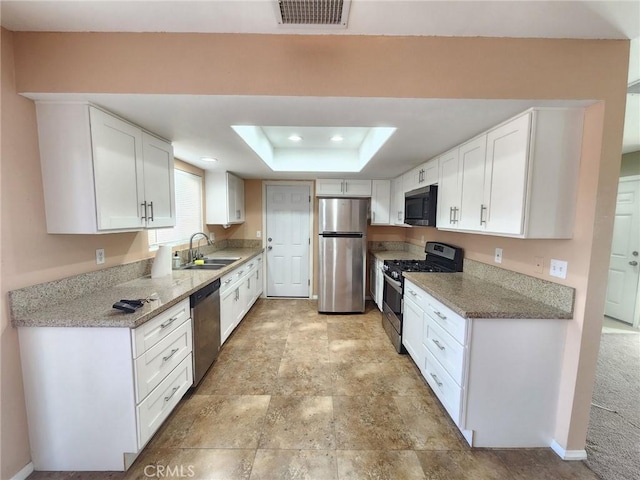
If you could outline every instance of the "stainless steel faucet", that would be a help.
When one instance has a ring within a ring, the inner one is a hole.
[[[191,236],[189,246],[189,261],[192,262],[203,257],[199,249],[200,245],[200,241],[198,241],[197,248],[195,253],[193,247],[193,241],[196,236],[200,235],[204,236],[207,241],[207,245],[213,245],[209,238],[207,234],[203,232],[196,232]]]

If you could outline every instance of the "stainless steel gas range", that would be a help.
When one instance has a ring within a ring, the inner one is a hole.
[[[402,344],[403,291],[404,283],[403,272],[437,272],[442,273],[462,271],[463,263],[463,248],[436,242],[427,242],[425,246],[426,256],[424,260],[385,260],[383,267],[384,278],[383,297],[383,308],[382,325],[398,353],[407,353]]]

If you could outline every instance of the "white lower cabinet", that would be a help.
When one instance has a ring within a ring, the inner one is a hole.
[[[262,293],[262,277],[263,255],[260,254],[222,277],[221,282],[220,294],[221,300],[221,330],[221,345],[224,343],[233,331],[240,323],[257,299]]]
[[[553,439],[566,325],[567,320],[546,319],[464,318],[405,278],[403,329],[403,344],[420,369],[424,378],[470,445],[476,447],[513,448],[549,447]]]
[[[382,271],[383,261],[377,258],[372,254],[369,255],[369,285],[371,298],[379,309],[381,312],[383,309],[383,290],[384,280]]]
[[[32,460],[35,469],[51,471],[122,471],[127,469],[193,383],[192,360],[192,323],[188,297],[135,329],[112,327],[22,327],[18,329]]]

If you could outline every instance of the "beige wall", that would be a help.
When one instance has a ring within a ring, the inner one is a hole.
[[[623,177],[636,175],[640,175],[640,151],[637,151],[622,155],[622,160],[620,172],[620,177]]]
[[[491,263],[493,248],[499,240],[504,251],[505,267],[531,274],[531,251],[539,251],[546,258],[562,258],[570,260],[567,284],[577,289],[576,316],[570,323],[562,371],[563,385],[555,440],[568,449],[583,449],[598,345],[617,181],[620,165],[628,47],[627,41],[453,38],[155,34],[98,34],[2,33],[2,120],[2,137],[2,293],[12,289],[95,269],[95,248],[105,248],[108,266],[148,257],[144,233],[92,236],[46,235],[33,103],[14,92],[178,93],[465,98],[548,99],[596,99],[604,102],[589,108],[580,178],[580,209],[575,237],[571,240],[541,242],[436,232],[432,229],[371,229],[376,238],[420,240],[420,230],[428,237],[463,244],[469,257]],[[16,333],[8,326],[6,306],[2,311],[2,438],[13,439],[2,462],[2,479],[15,473],[29,458]],[[255,238],[255,231],[262,228],[259,180],[246,182],[247,223],[225,230],[215,227],[217,233],[235,238]],[[13,86],[11,54],[15,54],[15,87]]]

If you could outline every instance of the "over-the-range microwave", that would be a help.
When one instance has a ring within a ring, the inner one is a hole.
[[[437,185],[433,185],[410,191],[405,193],[404,223],[416,226],[436,226],[436,217]]]

